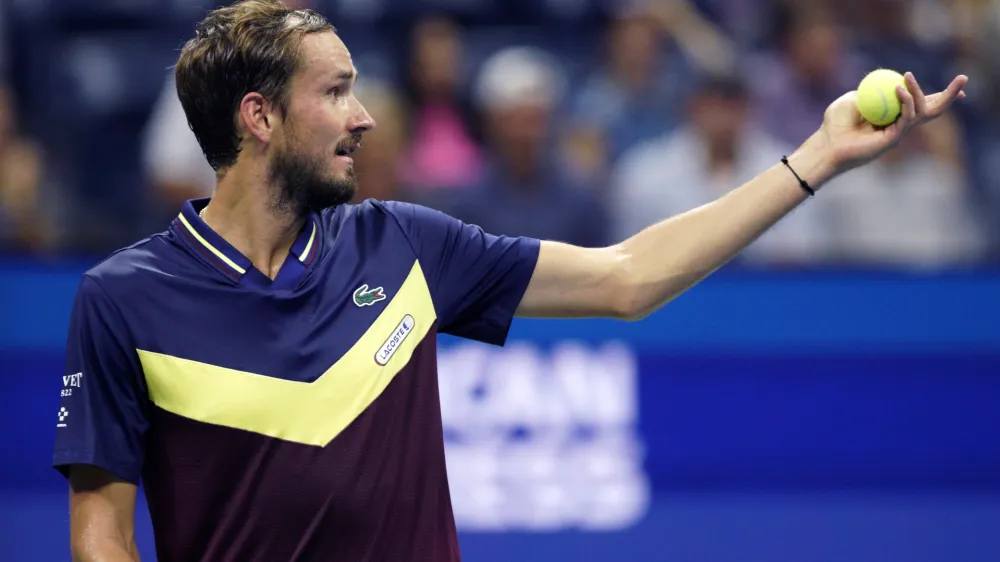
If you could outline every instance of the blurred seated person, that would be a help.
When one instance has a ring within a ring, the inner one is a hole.
[[[407,75],[411,140],[405,155],[406,183],[419,191],[460,188],[475,182],[481,173],[482,155],[475,133],[476,118],[470,104],[463,94],[460,71],[462,55],[462,45],[458,27],[448,19],[432,18],[417,22],[412,33],[410,46],[411,60]]]
[[[361,77],[356,86],[356,96],[364,105],[377,124],[375,128],[364,135],[364,149],[354,152],[352,156],[359,187],[354,203],[371,198],[381,200],[409,200],[410,195],[400,179],[403,167],[400,156],[405,147],[407,121],[402,99],[388,84],[377,79],[368,77]]]
[[[785,11],[788,22],[780,26],[782,31],[777,52],[753,57],[747,62],[747,76],[754,77],[750,83],[755,121],[758,125],[785,143],[797,146],[806,140],[820,124],[827,107],[845,92],[855,89],[865,73],[860,59],[848,44],[843,29],[830,11],[817,2],[795,3]]]
[[[782,142],[751,124],[748,117],[748,101],[745,82],[734,75],[706,77],[700,80],[687,103],[689,119],[676,131],[637,146],[623,156],[613,175],[614,238],[625,239],[661,220],[712,202],[772,166],[794,150],[793,146]],[[822,259],[825,249],[822,209],[823,203],[819,197],[808,201],[749,246],[739,257],[741,261],[774,264],[802,264]]]
[[[19,133],[15,120],[11,91],[5,86],[0,86],[0,253],[13,254],[32,254],[43,253],[54,248],[58,238],[50,215],[43,211],[43,163],[41,149]],[[55,202],[50,200],[45,204],[45,210],[52,211]]]
[[[917,35],[917,13],[919,4],[927,4],[919,0],[850,0],[850,5],[854,7],[851,28],[856,40],[857,49],[869,60],[866,69],[882,68],[907,69],[917,77],[926,91],[937,91],[946,87],[950,77],[946,76],[954,69],[947,68],[946,49],[943,45],[935,45]],[[937,16],[947,20],[946,11]],[[978,83],[980,74],[975,74]]]
[[[700,72],[729,72],[735,67],[737,54],[733,42],[708,20],[687,0],[670,0],[666,2],[644,2],[625,8],[611,21],[606,38],[605,59],[601,67],[588,77],[571,103],[569,119],[562,141],[566,160],[578,177],[606,183],[606,172],[622,154],[637,143],[672,130],[682,117],[679,110],[691,78]]]
[[[585,79],[581,89],[571,97],[567,126],[562,141],[569,167],[582,179],[602,180],[609,166],[625,151],[636,143],[659,135],[675,127],[680,117],[678,111],[688,70],[685,61],[675,52],[667,51],[665,31],[652,14],[643,11],[625,13],[611,22],[607,32],[604,58],[599,69]]]
[[[189,125],[177,93],[172,73],[167,79],[147,124],[143,141],[143,164],[155,195],[151,199],[156,202],[155,217],[158,213],[165,219],[176,214],[186,200],[212,196],[216,185],[216,174],[207,161]],[[298,9],[316,8],[319,3],[315,0],[283,0],[287,6]]]
[[[528,47],[509,47],[491,56],[484,64],[476,85],[476,99],[486,118],[486,134],[491,152],[483,180],[472,187],[426,203],[497,235],[528,236],[565,242],[588,247],[598,247],[608,243],[606,214],[594,189],[579,186],[557,165],[553,157],[551,122],[553,109],[560,101],[564,85],[562,71],[542,52]]]
[[[776,11],[781,0],[690,0],[691,4],[704,14],[704,19],[719,27],[719,32],[728,37],[737,51],[748,51],[766,46],[771,39],[770,23],[774,20]]]
[[[960,135],[953,119],[946,115],[915,130],[899,146],[868,166],[848,173],[833,181],[841,185],[823,191],[832,209],[836,258],[841,263],[928,268],[958,265],[976,261],[985,249],[983,233],[971,206],[971,193],[962,165]]]
[[[996,40],[1000,27],[1000,5],[994,0],[956,0],[947,4],[947,9],[951,12],[949,44],[953,49],[953,66],[962,72],[975,77],[975,85],[967,92],[968,98],[957,107],[956,115],[966,131],[968,165],[972,183],[979,199],[979,215],[983,220],[990,242],[990,259],[1000,263],[1000,43]]]
[[[175,214],[186,200],[212,196],[216,183],[216,174],[209,164],[189,126],[178,96],[172,75],[166,83],[145,130],[143,142],[143,163],[154,193],[153,199],[157,206],[156,212],[165,216]]]

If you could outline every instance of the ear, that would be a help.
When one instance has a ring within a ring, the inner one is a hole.
[[[243,97],[238,108],[239,117],[248,134],[262,143],[267,143],[271,141],[276,129],[280,124],[280,114],[276,105],[259,93],[255,92],[250,92]]]

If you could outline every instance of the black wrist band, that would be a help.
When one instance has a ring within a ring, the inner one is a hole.
[[[787,156],[783,156],[781,160],[784,165],[793,173],[798,181],[801,188],[808,193],[809,196],[814,196],[815,192],[809,185],[806,181],[801,178],[789,164]]]

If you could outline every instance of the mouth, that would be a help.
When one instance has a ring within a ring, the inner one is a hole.
[[[338,147],[335,153],[337,156],[346,157],[350,156],[353,152],[361,148],[361,143],[356,143],[358,144],[354,144]]]

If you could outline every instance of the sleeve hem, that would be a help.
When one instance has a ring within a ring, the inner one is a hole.
[[[499,322],[495,322],[496,328],[493,337],[482,339],[484,343],[500,346],[504,346],[508,337],[518,307],[529,285],[537,264],[541,241],[536,239],[523,237],[521,243],[517,245],[519,254],[516,260],[516,265],[508,274],[520,279],[514,289],[505,293],[499,303],[499,307],[504,313]]]
[[[126,462],[95,458],[93,454],[82,451],[61,451],[54,454],[52,466],[60,473],[68,479],[70,468],[75,465],[85,465],[97,467],[110,473],[117,477],[137,486],[139,485],[141,477],[141,468],[131,467]]]

